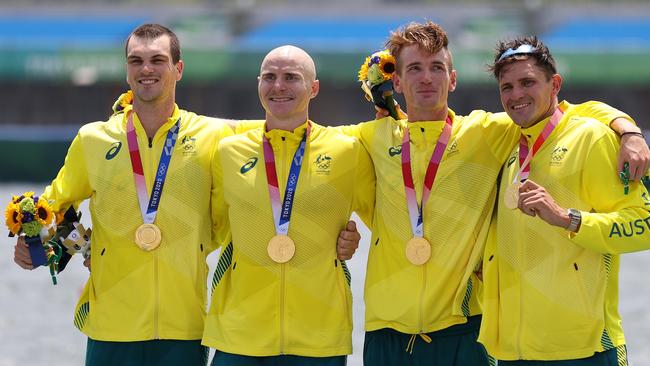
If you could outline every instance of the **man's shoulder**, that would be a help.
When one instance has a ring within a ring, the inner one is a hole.
[[[610,143],[617,144],[617,134],[608,126],[602,123],[596,119],[589,116],[570,114],[567,120],[565,129],[568,135],[572,136],[575,142],[581,141],[583,143],[592,144],[599,140],[603,139],[610,140]]]
[[[312,127],[316,136],[329,140],[332,143],[340,142],[347,143],[354,143],[358,140],[356,138],[345,133],[340,126],[326,126],[314,123]]]
[[[238,134],[233,134],[223,138],[219,144],[220,149],[231,149],[240,147],[244,147],[252,145],[258,145],[262,143],[263,126],[262,128],[261,126],[256,128],[250,129]]]
[[[472,110],[469,114],[465,115],[456,115],[454,119],[454,123],[459,122],[464,126],[471,127],[475,126],[478,127],[487,127],[493,125],[503,125],[508,126],[512,124],[512,121],[508,115],[504,112],[496,112],[496,113],[478,109],[476,110]]]
[[[205,128],[222,129],[220,128],[229,127],[225,120],[219,118],[202,115],[197,114],[193,112],[185,110],[181,110],[183,122],[189,124],[193,126],[199,126]]]
[[[567,128],[579,128],[585,132],[590,131],[597,133],[610,133],[615,136],[616,134],[609,126],[590,116],[581,115],[577,114],[569,114],[568,117],[568,124]]]
[[[201,115],[189,111],[181,110],[182,115],[181,116],[182,120],[181,133],[188,134],[194,136],[203,136],[208,139],[217,141],[233,134],[231,127],[223,120],[218,118]]]
[[[79,136],[84,137],[111,134],[118,132],[122,122],[123,118],[123,114],[115,114],[107,119],[106,121],[96,121],[87,123],[80,127],[79,132]]]

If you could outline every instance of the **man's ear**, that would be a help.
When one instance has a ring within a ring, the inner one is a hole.
[[[310,98],[312,99],[316,97],[318,95],[320,87],[319,80],[317,79],[313,81],[311,87],[311,93]]]
[[[455,69],[450,71],[450,82],[448,91],[451,92],[455,91],[455,90],[457,83],[457,73]]]
[[[176,69],[177,74],[176,77],[176,81],[180,81],[181,80],[184,68],[184,64],[182,60],[179,60],[174,66]]]
[[[553,92],[553,96],[557,97],[561,88],[563,79],[562,79],[561,75],[557,74],[554,74],[552,77],[552,83],[553,87],[552,92]]]
[[[393,75],[393,84],[394,90],[398,93],[403,93],[403,91],[401,87],[401,80],[397,71],[398,70],[396,70]]]

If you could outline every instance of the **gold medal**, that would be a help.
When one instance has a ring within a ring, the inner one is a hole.
[[[516,182],[511,184],[505,189],[504,194],[503,201],[506,208],[511,209],[515,209],[518,207],[520,183]]]
[[[406,246],[406,256],[409,261],[410,262],[415,265],[421,265],[427,262],[431,255],[431,246],[429,242],[425,239],[421,237],[414,237],[409,240]]]
[[[289,237],[285,235],[275,235],[269,242],[267,247],[267,251],[269,256],[274,262],[279,263],[286,263],[294,256],[295,252],[295,245],[293,240]]]
[[[160,229],[154,224],[143,224],[136,229],[135,238],[136,245],[138,245],[142,249],[146,251],[150,251],[155,249],[160,245],[162,237]]]

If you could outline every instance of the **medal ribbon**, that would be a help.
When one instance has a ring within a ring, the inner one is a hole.
[[[558,107],[551,117],[549,121],[535,141],[533,145],[532,154],[529,150],[527,139],[522,133],[520,137],[519,159],[520,165],[520,169],[514,178],[513,183],[520,182],[524,182],[530,174],[530,162],[535,155],[552,132],[559,122],[563,115],[563,111]]]
[[[447,117],[446,122],[432,154],[426,172],[422,197],[422,202],[418,206],[412,173],[410,149],[410,133],[408,128],[404,129],[401,154],[402,164],[402,173],[406,196],[407,204],[413,235],[417,237],[423,237],[423,218],[422,211],[424,206],[427,201],[446,147],[450,137],[453,123],[450,117]]]
[[[274,155],[272,147],[266,135],[263,135],[263,147],[267,180],[275,227],[277,235],[287,235],[288,231],[293,202],[295,197],[295,194],[306,147],[306,143],[311,131],[311,125],[308,121],[306,130],[294,155],[290,169],[285,190],[284,199],[281,205],[280,201],[279,188],[278,182]]]
[[[148,200],[147,195],[146,185],[140,153],[136,134],[131,114],[129,114],[127,121],[127,139],[138,199],[144,223],[149,224],[154,222],[157,212],[170,161],[177,138],[180,125],[180,117],[176,122],[169,130],[162,151],[150,197]]]

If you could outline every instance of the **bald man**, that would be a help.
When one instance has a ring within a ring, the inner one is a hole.
[[[374,170],[368,154],[356,139],[317,124],[308,118],[309,103],[320,91],[314,62],[306,52],[293,46],[283,46],[270,51],[262,62],[258,79],[259,96],[266,118],[263,126],[221,141],[213,159],[213,183],[212,202],[215,238],[224,247],[212,283],[212,301],[206,321],[203,344],[217,349],[211,365],[346,365],[346,355],[351,354],[352,310],[351,305],[350,276],[345,263],[337,258],[337,238],[354,210],[370,226],[375,196]]]

